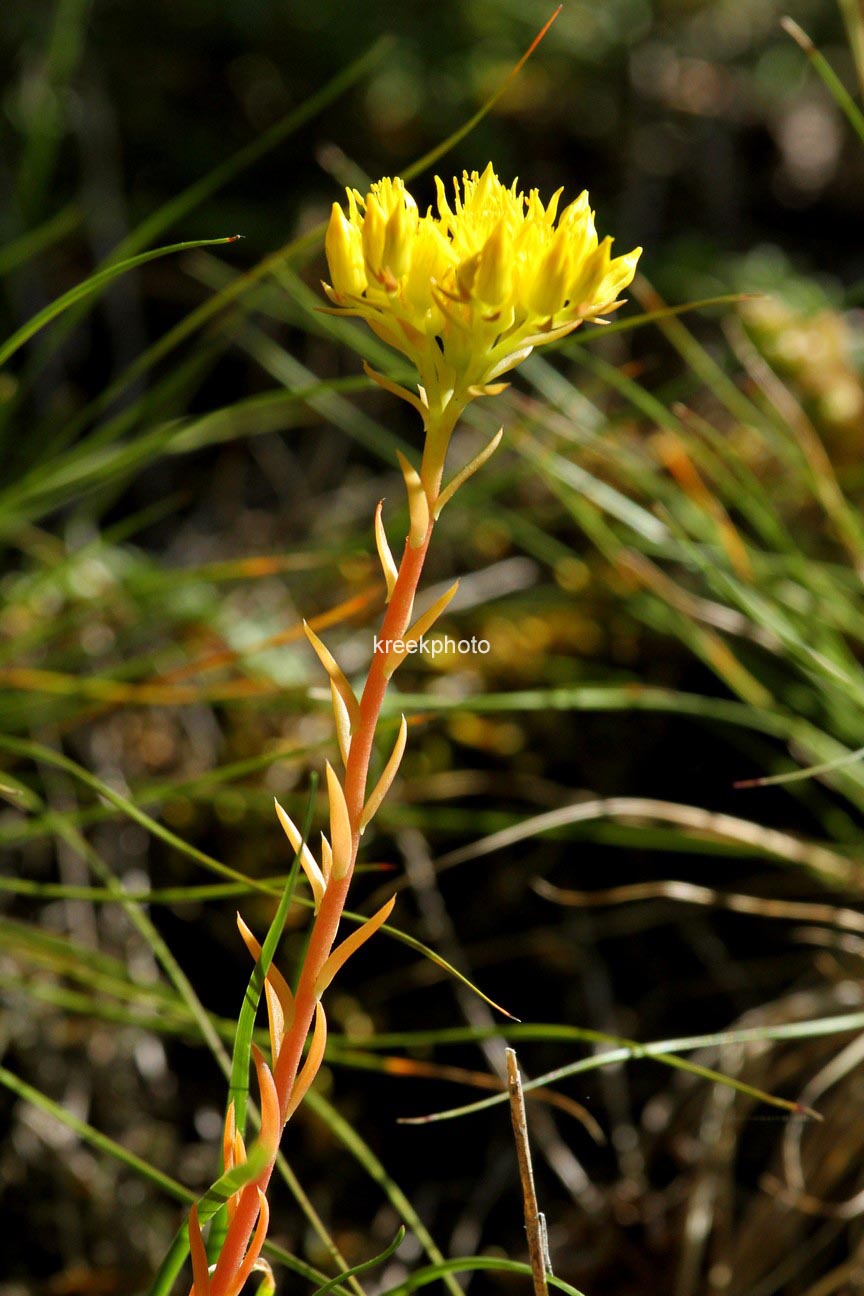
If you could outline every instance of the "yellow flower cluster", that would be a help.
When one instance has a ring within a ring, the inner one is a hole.
[[[445,404],[454,392],[474,395],[521,362],[535,346],[562,337],[587,319],[597,318],[620,305],[619,294],[632,280],[641,248],[613,259],[610,237],[599,242],[586,192],[558,213],[561,189],[544,205],[536,189],[526,195],[500,182],[490,163],[481,175],[464,173],[461,184],[454,179],[452,205],[444,185],[436,176],[438,214],[421,214],[402,180],[386,178],[373,185],[365,198],[355,190],[347,190],[347,214],[334,203],[325,241],[332,283],[324,289],[339,312],[363,317],[378,336],[414,361],[424,385],[424,404],[434,399]]]

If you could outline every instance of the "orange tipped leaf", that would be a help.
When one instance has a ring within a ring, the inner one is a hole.
[[[375,515],[375,531],[376,545],[386,584],[387,590],[386,600],[388,604],[393,593],[398,575],[398,570],[388,543],[383,523],[383,501],[379,501]]]
[[[320,1000],[316,1005],[316,1015],[312,1038],[305,1063],[294,1083],[286,1110],[285,1119],[286,1123],[296,1110],[310,1087],[320,1068],[326,1046],[327,1034],[326,1016]]]
[[[429,505],[425,490],[418,474],[402,453],[397,450],[397,456],[404,478],[408,497],[410,524],[408,542],[411,548],[419,549],[424,541],[429,527]]]
[[[303,842],[301,834],[291,818],[274,797],[275,809],[281,825],[295,852],[299,854],[299,861],[302,868],[312,890],[316,914],[319,907],[325,891],[325,881],[320,869],[307,845]]]
[[[353,859],[353,840],[349,815],[343,788],[331,765],[327,761],[326,772],[330,810],[330,820],[333,863],[332,868],[332,877],[337,881],[345,877],[350,869]]]
[[[207,1254],[199,1221],[197,1203],[191,1207],[188,1226],[190,1250],[193,1272],[193,1285],[190,1296],[210,1296],[211,1286]]]
[[[316,995],[320,998],[342,966],[386,921],[393,909],[396,897],[394,895],[390,900],[359,928],[346,938],[329,956],[323,966],[315,984]]]
[[[403,714],[401,720],[399,733],[392,753],[373,791],[365,804],[360,821],[360,829],[361,835],[374,816],[392,784],[404,754],[407,738],[407,722]]]

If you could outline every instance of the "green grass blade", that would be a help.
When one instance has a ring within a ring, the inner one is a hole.
[[[864,94],[864,3],[860,0],[839,0],[840,6],[846,26],[858,73],[862,94]]]
[[[525,1082],[523,1086],[526,1092],[587,1071],[639,1058],[649,1058],[735,1089],[757,1100],[800,1113],[807,1111],[800,1104],[777,1098],[734,1079],[675,1056],[679,1053],[753,1042],[779,1042],[861,1030],[864,1025],[864,1013],[859,1012],[770,1027],[747,1028],[643,1044],[596,1032],[584,1033],[595,1042],[615,1043],[616,1047],[555,1069]],[[506,1091],[460,1107],[422,1117],[402,1120],[406,1124],[419,1124],[471,1114],[510,1100]]]
[[[367,1272],[379,1266],[396,1252],[404,1239],[406,1231],[404,1225],[400,1225],[399,1230],[390,1244],[380,1253],[368,1260],[346,1270],[328,1283],[317,1289],[313,1296],[330,1296],[330,1294],[339,1283]]]
[[[131,902],[142,905],[192,903],[234,898],[257,891],[250,880],[249,884],[233,883],[180,886],[141,891],[123,890],[123,896]],[[107,887],[45,883],[17,877],[0,877],[0,891],[32,897],[45,901],[54,899],[83,900],[95,903],[117,903],[120,897]],[[271,888],[283,886],[287,879],[283,875],[268,878]],[[46,818],[46,827],[50,828],[50,819]]]
[[[252,165],[310,120],[364,76],[392,47],[393,39],[385,34],[365,52],[291,112],[206,175],[166,202],[137,226],[113,251],[103,264],[103,268],[137,252],[150,241],[160,236],[165,229],[185,218],[189,213]],[[35,361],[28,379],[31,384],[35,375],[55,349],[53,344],[44,347]],[[72,321],[66,321],[67,328],[77,322],[73,314]]]
[[[76,1116],[4,1067],[0,1065],[0,1083],[24,1100],[57,1120],[93,1147],[109,1155],[161,1190],[181,1202],[192,1205],[196,1195],[175,1180]]]
[[[46,1113],[79,1136],[85,1143],[110,1156],[179,1202],[191,1206],[196,1200],[195,1194],[172,1177],[165,1174],[86,1122],[79,1119],[66,1109],[0,1065],[0,1083],[20,1098]],[[327,1276],[299,1259],[283,1248],[271,1243],[265,1243],[265,1252],[302,1277],[317,1284],[328,1281]],[[185,1222],[181,1229],[185,1232]]]
[[[402,170],[403,178],[407,181],[424,172],[471,133],[487,116],[521,71],[561,12],[563,5],[559,4],[535,37],[528,48],[498,87],[472,116],[449,136],[408,167]]]
[[[379,1186],[399,1217],[410,1227],[429,1258],[435,1264],[444,1263],[444,1257],[422,1220],[405,1194],[369,1146],[350,1123],[313,1087],[306,1094],[304,1102],[327,1126],[330,1130],[351,1153],[373,1181]],[[462,1296],[460,1286],[448,1275],[443,1278],[452,1296]]]
[[[786,32],[800,47],[862,143],[864,143],[864,115],[829,62],[802,28],[792,18],[784,17],[781,21],[781,25]],[[857,56],[861,49],[861,32],[862,22],[859,15],[857,29],[859,38],[854,47]],[[847,14],[851,12],[851,6],[845,4]]]
[[[31,260],[44,250],[65,238],[81,224],[82,214],[79,208],[70,204],[36,227],[4,245],[0,250],[0,278],[5,276]]]
[[[183,1266],[189,1250],[188,1222],[184,1220],[177,1230],[171,1245],[161,1263],[147,1292],[147,1296],[171,1296],[175,1281]]]
[[[647,1056],[666,1066],[685,1071],[698,1077],[734,1090],[767,1105],[789,1112],[799,1113],[803,1110],[799,1104],[778,1097],[735,1078],[668,1053],[655,1051],[651,1045],[642,1045],[626,1041],[619,1047],[563,1066],[525,1083],[523,1087],[526,1092],[538,1087],[544,1087],[566,1077]],[[408,1125],[425,1125],[456,1119],[476,1113],[509,1100],[509,1095],[506,1091],[475,1102],[421,1116],[400,1118],[400,1123]]]
[[[427,693],[404,693],[385,702],[385,713],[398,716],[399,712],[410,707],[413,712],[427,714],[465,711],[480,714],[574,710],[590,712],[646,711],[714,721],[785,739],[797,738],[805,727],[804,723],[779,711],[758,709],[748,704],[650,685],[646,686],[635,681],[621,685],[590,684],[486,694],[464,699]]]
[[[199,1221],[203,1224],[213,1217],[228,1199],[262,1174],[268,1162],[267,1149],[256,1143],[250,1150],[246,1161],[221,1175],[198,1201]]]
[[[41,744],[0,735],[0,747],[48,764],[63,770],[110,801],[117,808],[158,837],[211,870],[226,876],[250,889],[272,895],[274,891],[272,883],[259,881],[248,877],[198,850],[143,812],[132,802],[122,796],[70,759]],[[439,955],[415,938],[386,923],[381,930],[432,961],[464,984],[488,1003],[506,1016],[511,1015],[487,996],[466,977]],[[344,916],[350,921],[361,924],[367,920],[365,916],[346,910]],[[312,902],[308,897],[298,897],[298,902],[311,908]]]
[[[224,1068],[227,1063],[227,1055],[223,1045],[191,983],[181,968],[170,948],[141,907],[124,896],[121,885],[101,856],[73,826],[64,823],[58,834],[73,850],[79,854],[116,897],[130,921],[150,947],[154,956],[194,1018],[207,1044],[220,1066]]]
[[[350,63],[289,113],[204,176],[152,213],[133,230],[112,253],[112,258],[129,255],[159,236],[168,227],[175,224],[298,130],[359,81],[391,51],[395,42],[392,36],[384,35],[354,61]]]
[[[380,930],[421,955],[443,970],[446,974],[459,982],[488,1005],[511,1020],[516,1020],[510,1012],[488,996],[465,975],[435,951],[414,937],[398,928],[385,923]],[[349,911],[344,911],[344,917],[361,924],[368,919]]]
[[[622,319],[606,325],[594,325],[584,330],[578,330],[560,344],[553,344],[548,350],[559,350],[566,355],[574,346],[582,346],[601,338],[607,338],[618,333],[626,332],[681,315],[702,311],[715,307],[736,305],[753,299],[753,294],[741,293],[727,293],[674,305],[665,305],[661,308],[628,315]]]
[[[539,475],[553,486],[562,486],[575,493],[580,500],[588,500],[599,509],[620,521],[642,538],[653,543],[660,543],[668,537],[668,529],[660,519],[599,477],[593,475],[580,465],[548,449],[530,437],[524,437],[520,440],[518,448]]]
[[[864,746],[831,760],[799,769],[773,775],[737,781],[734,786],[739,789],[775,786],[819,778],[843,768],[848,765],[859,763],[864,759]]]
[[[235,242],[239,236],[235,235],[219,238],[189,241],[158,248],[122,261],[94,274],[50,303],[17,330],[0,348],[0,366],[4,363],[32,337],[60,315],[78,302],[96,293],[105,285],[115,278],[139,266],[156,259],[195,248],[228,244]]]
[[[63,131],[63,116],[68,98],[65,92],[82,54],[87,14],[91,0],[58,0],[50,37],[43,65],[31,88],[26,137],[16,183],[18,202],[25,221],[29,223],[44,204],[44,197],[49,185]]]
[[[266,894],[272,894],[272,887],[249,877],[230,867],[194,847],[142,811],[131,801],[121,795],[73,761],[43,744],[35,743],[0,734],[0,748],[40,761],[64,771],[108,801],[117,809],[163,841],[204,866],[213,872]]]
[[[415,1272],[394,1287],[386,1289],[380,1296],[403,1296],[439,1280],[446,1281],[455,1274],[482,1271],[516,1274],[530,1279],[532,1275],[531,1266],[525,1263],[489,1256],[468,1256],[441,1262]],[[583,1296],[576,1288],[547,1272],[546,1281],[550,1286],[571,1296]]]
[[[217,316],[225,312],[270,275],[287,259],[297,255],[309,244],[309,236],[305,235],[289,241],[265,257],[250,269],[237,276],[221,292],[212,294],[142,352],[75,417],[68,421],[64,434],[70,441],[85,427],[99,416],[134,383],[183,342],[196,333]],[[312,247],[318,240],[323,230],[315,234]]]

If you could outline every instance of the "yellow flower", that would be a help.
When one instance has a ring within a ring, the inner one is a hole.
[[[533,348],[566,335],[585,320],[596,318],[620,306],[619,293],[632,281],[641,248],[613,259],[609,237],[599,242],[586,192],[558,213],[561,189],[544,205],[536,188],[527,195],[500,182],[490,163],[482,175],[464,173],[461,183],[454,179],[452,205],[442,181],[436,177],[437,213],[420,214],[402,179],[385,178],[373,185],[365,198],[354,189],[347,192],[347,214],[334,203],[326,239],[326,251],[332,282],[324,288],[337,311],[365,319],[376,335],[410,358],[420,373],[420,411],[464,404],[526,358]]]

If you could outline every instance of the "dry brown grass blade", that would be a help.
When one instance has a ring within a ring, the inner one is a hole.
[[[507,1048],[506,1055],[511,1116],[523,1195],[525,1222],[535,1296],[548,1296],[547,1272],[551,1271],[548,1255],[548,1243],[546,1239],[545,1219],[539,1211],[534,1182],[524,1098],[516,1054],[513,1049]]]
[[[587,892],[560,888],[538,878],[534,884],[535,892],[559,904],[576,907],[595,907],[655,899],[666,899],[685,903],[722,909],[742,914],[773,919],[811,923],[864,933],[864,913],[823,903],[790,901],[719,891],[708,887],[677,880],[651,881]]]
[[[825,847],[737,817],[679,803],[641,797],[610,797],[586,800],[530,818],[514,826],[489,835],[439,858],[436,863],[439,870],[487,855],[543,833],[576,824],[608,819],[649,823],[656,822],[672,824],[692,832],[698,837],[733,842],[810,869],[834,883],[860,890],[862,883],[861,868],[855,861]]]
[[[390,1074],[447,1081],[499,1093],[505,1086],[497,1077],[488,1073],[446,1064],[422,1061],[416,1059],[393,1056],[381,1059],[383,1070]],[[605,1145],[607,1140],[602,1127],[584,1106],[568,1096],[544,1087],[529,1091],[528,1098],[532,1101],[539,1101],[557,1109],[576,1119],[598,1145]]]

